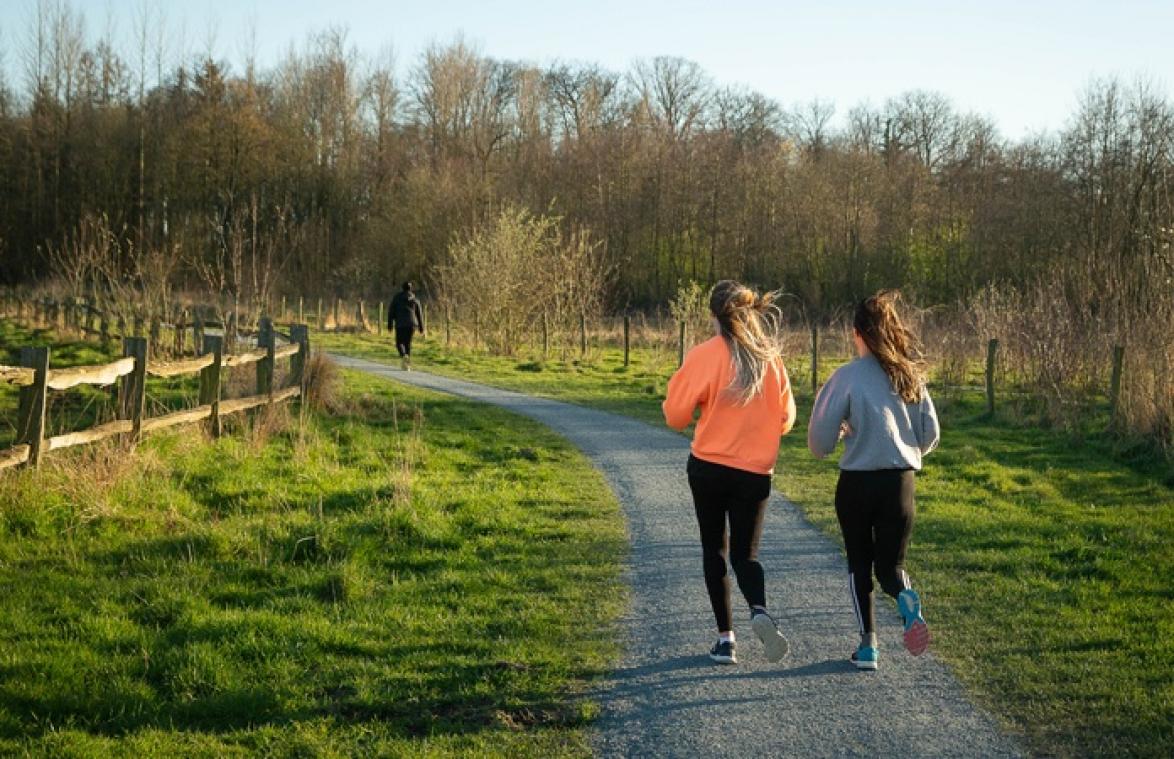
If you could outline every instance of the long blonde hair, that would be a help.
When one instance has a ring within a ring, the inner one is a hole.
[[[778,371],[778,364],[781,357],[781,311],[773,304],[774,293],[766,293],[760,296],[745,286],[733,280],[722,280],[715,285],[710,296],[710,310],[718,322],[721,335],[729,347],[735,371],[729,390],[741,404],[746,404],[762,392],[768,371]]]
[[[895,392],[907,403],[920,402],[925,379],[922,353],[916,337],[903,323],[896,307],[900,299],[900,292],[891,290],[882,290],[858,304],[854,319],[854,327],[888,376]]]

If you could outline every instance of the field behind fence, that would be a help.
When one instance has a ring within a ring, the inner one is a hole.
[[[44,299],[28,301],[5,296],[1,315],[34,326],[99,337],[106,346],[120,339],[123,357],[103,364],[53,368],[50,346],[22,346],[18,365],[0,365],[0,383],[18,390],[12,446],[0,450],[0,469],[21,465],[37,466],[45,453],[116,437],[133,444],[151,432],[183,424],[206,422],[212,435],[220,435],[223,417],[287,401],[303,395],[309,349],[309,329],[303,324],[292,324],[287,335],[278,332],[269,318],[260,318],[255,332],[240,331],[232,321],[218,323],[197,318],[188,326],[178,320],[169,324],[157,316],[128,326],[125,320],[115,320],[90,305],[74,300],[63,302]],[[108,386],[110,411],[91,410],[92,426],[51,432],[47,422],[50,394],[94,388]],[[197,404],[152,415],[148,412],[148,378],[169,381],[196,380]],[[242,397],[224,398],[228,370],[255,365],[254,393]],[[289,358],[289,369],[284,375],[278,374],[278,361]],[[192,330],[192,349],[187,356],[184,337]],[[145,325],[149,325],[149,337],[133,334]]]
[[[1075,364],[1069,355],[1057,355],[1063,346],[1025,339],[1020,329],[984,327],[961,315],[927,311],[916,314],[936,391],[947,393],[982,393],[988,413],[1009,405],[1020,413],[1040,416],[1052,423],[1087,428],[1089,421],[1112,428],[1120,427],[1123,390],[1155,356],[1141,356],[1106,336],[1090,336],[1088,354]],[[190,354],[187,345],[203,346],[205,329],[220,332],[226,354],[245,337],[261,332],[262,314],[270,314],[277,324],[314,325],[319,332],[386,334],[387,302],[337,297],[283,296],[268,304],[243,309],[232,299],[178,302],[165,313],[152,314],[133,308],[99,310],[82,299],[6,292],[3,312],[33,324],[75,331],[107,344],[123,335],[146,336],[153,351],[172,358]],[[457,314],[448,304],[423,302],[425,319],[433,344],[462,349],[528,357],[534,360],[595,361],[605,351],[621,351],[625,368],[636,360],[655,369],[678,366],[688,348],[710,336],[707,319],[698,315],[683,321],[663,312],[603,316],[582,314],[569,324],[536,317],[520,337],[505,345],[494,332],[494,325],[480,323],[476,314]],[[813,322],[796,319],[786,325],[784,352],[794,385],[815,390],[830,368],[853,355],[850,324],[843,319]],[[1156,438],[1161,445],[1169,437],[1168,422],[1159,421]]]

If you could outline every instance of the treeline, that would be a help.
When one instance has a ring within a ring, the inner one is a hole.
[[[68,4],[41,4],[17,57],[22,81],[0,83],[0,273],[8,283],[50,275],[53,249],[70,240],[88,217],[104,217],[127,251],[164,250],[181,260],[174,273],[236,292],[283,286],[301,292],[383,294],[389,281],[423,276],[445,261],[450,241],[511,203],[563,218],[565,226],[592,232],[612,270],[607,302],[613,307],[660,305],[683,280],[735,276],[793,291],[814,307],[837,305],[879,286],[902,285],[923,304],[955,302],[993,281],[1025,282],[1056,265],[1121,287],[1107,301],[1152,298],[1172,273],[1169,246],[1174,214],[1171,174],[1174,121],[1169,97],[1146,85],[1092,84],[1062,133],[1013,142],[1004,140],[986,118],[958,112],[939,94],[914,90],[877,107],[858,104],[833,128],[833,107],[822,101],[788,109],[758,94],[720,86],[689,60],[655,57],[619,74],[590,64],[539,67],[489,58],[461,41],[431,48],[402,68],[357,54],[339,31],[323,32],[268,70],[200,56],[170,67],[162,30],[138,23],[133,49],[119,50],[111,39],[89,34],[81,15]]]

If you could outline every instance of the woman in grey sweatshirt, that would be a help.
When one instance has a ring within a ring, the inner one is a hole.
[[[919,352],[914,337],[901,321],[896,309],[897,293],[882,291],[858,304],[854,319],[854,336],[858,357],[837,370],[818,393],[809,426],[808,447],[818,459],[830,454],[840,440],[845,441],[835,499],[836,511],[844,539],[849,568],[849,588],[862,640],[850,659],[859,669],[877,669],[877,655],[872,575],[874,571],[884,592],[896,599],[904,621],[904,645],[914,656],[923,653],[930,640],[918,595],[912,588],[903,564],[914,520],[914,472],[921,469],[922,457],[935,449],[939,439],[938,419],[924,381]]]

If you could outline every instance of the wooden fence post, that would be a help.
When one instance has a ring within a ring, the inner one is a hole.
[[[175,342],[175,352],[177,356],[183,356],[186,345],[186,336],[187,324],[189,312],[187,308],[184,307],[179,310],[174,330]]]
[[[1110,426],[1116,426],[1118,418],[1123,363],[1125,347],[1118,345],[1113,348],[1111,377],[1109,394],[1110,408]]]
[[[581,356],[585,356],[587,349],[586,324],[585,314],[581,312],[580,317],[580,350]]]
[[[218,437],[221,433],[221,421],[219,416],[220,388],[220,382],[223,357],[223,338],[215,335],[203,335],[203,354],[213,354],[213,362],[200,371],[199,405],[211,405],[211,414],[209,418],[209,430],[211,435]]]
[[[306,370],[309,354],[309,335],[308,326],[304,324],[293,324],[290,329],[291,342],[295,343],[300,346],[299,352],[292,356],[290,372],[291,380],[291,386],[297,385],[301,390],[303,398],[306,390]]]
[[[155,347],[158,351],[158,347],[161,342],[161,322],[160,317],[157,315],[152,317],[150,321],[149,334],[150,345]]]
[[[235,311],[228,313],[226,324],[224,326],[224,351],[232,353],[235,347],[237,340],[237,334],[238,328],[237,315]]]
[[[625,313],[623,320],[624,361],[624,367],[628,368],[630,364],[630,316]]]
[[[367,324],[364,299],[360,298],[357,302],[356,307],[356,331],[367,331]]]
[[[544,360],[548,357],[549,349],[549,322],[548,313],[544,310],[542,314],[542,355]]]
[[[268,395],[271,404],[273,393],[273,381],[275,365],[275,335],[271,319],[267,317],[261,317],[257,339],[258,348],[266,350],[267,354],[265,358],[257,362],[256,369],[256,391],[258,395]]]
[[[686,322],[682,320],[679,324],[678,355],[678,367],[684,364],[683,363],[685,355],[686,333]]]
[[[999,343],[998,339],[993,338],[988,341],[985,376],[987,404],[987,411],[988,415],[993,415],[995,410],[995,392],[994,379],[996,364],[997,349]]]
[[[287,297],[284,295],[282,295],[281,300],[280,313],[279,317],[278,317],[280,321],[285,321],[287,317]]]
[[[819,352],[819,326],[817,322],[812,322],[811,327],[811,384],[813,396],[818,390],[818,374]]]
[[[446,304],[444,311],[445,315],[445,345],[447,349],[450,346],[451,342],[451,315],[449,306]]]
[[[325,315],[323,311],[323,302],[321,296],[317,300],[317,306],[316,315],[318,324],[318,328],[321,332],[325,330]]]
[[[378,335],[382,335],[384,323],[384,305],[381,299],[378,304],[378,316],[376,330]]]
[[[140,441],[142,432],[141,428],[145,407],[145,394],[146,366],[148,358],[149,346],[148,339],[141,337],[129,337],[124,339],[124,357],[134,357],[135,363],[133,371],[122,378],[119,419],[128,419],[133,423],[129,439],[133,443]]]
[[[297,324],[304,324],[304,296],[299,296],[298,300],[297,317]]]
[[[35,467],[39,465],[44,440],[45,420],[47,401],[47,380],[50,352],[48,347],[26,348],[21,349],[21,366],[34,369],[34,381],[32,385],[21,387],[19,394],[19,405],[17,435],[17,442],[27,444],[29,448],[27,466]]]
[[[193,351],[197,353],[204,349],[204,341],[203,336],[204,330],[202,314],[198,309],[193,314],[192,325]]]

